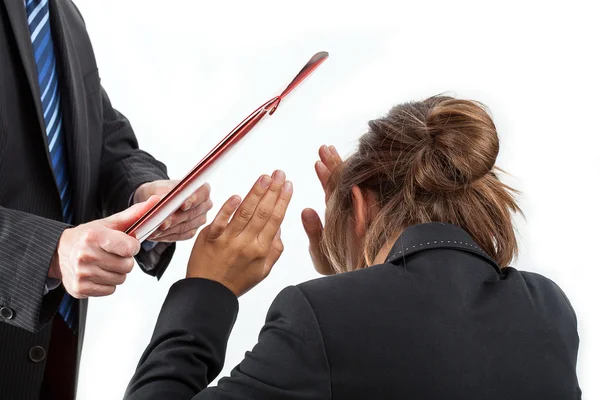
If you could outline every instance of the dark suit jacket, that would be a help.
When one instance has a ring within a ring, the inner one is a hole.
[[[542,276],[509,268],[502,269],[478,247],[466,232],[456,226],[435,223],[414,226],[404,231],[384,264],[316,280],[285,289],[274,301],[255,347],[235,369],[215,387],[206,388],[222,369],[228,337],[235,321],[238,304],[236,297],[221,284],[201,279],[187,279],[174,284],[166,299],[149,346],[143,355],[126,395],[127,400],[176,399],[291,399],[300,400],[335,399],[443,399],[564,400],[581,398],[576,375],[578,340],[575,315],[566,297],[556,284]]]
[[[48,269],[60,236],[67,225],[61,222],[62,208],[49,157],[40,101],[40,94],[23,0],[0,0],[0,310],[0,390],[0,399],[36,399],[44,369],[44,361],[34,363],[29,356],[30,348],[37,346],[47,349],[50,338],[50,324],[65,290],[60,287],[44,297],[43,292]],[[54,40],[63,106],[64,123],[73,197],[74,224],[79,224],[126,209],[132,192],[142,183],[167,178],[166,167],[140,149],[128,120],[114,109],[101,85],[93,51],[82,17],[70,0],[50,0],[52,33]],[[143,269],[151,275],[160,276],[170,260],[175,249],[171,246],[156,266],[149,263],[147,253],[141,252],[138,260]],[[79,303],[79,345],[83,339],[87,302]]]

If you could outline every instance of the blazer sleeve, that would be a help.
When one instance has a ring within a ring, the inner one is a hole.
[[[113,108],[106,91],[102,88],[103,142],[100,171],[100,187],[102,210],[103,216],[108,216],[128,208],[131,197],[135,190],[144,183],[164,179],[169,179],[165,165],[139,148],[137,140],[132,128],[127,118]],[[158,256],[154,249],[146,251],[142,249],[136,258],[143,271],[159,278],[165,270],[172,258],[175,248],[174,242]]]
[[[44,296],[44,290],[48,272],[59,238],[69,225],[27,213],[0,207],[0,308],[6,308],[4,317],[0,316],[0,321],[22,328],[30,332],[36,332],[45,326],[52,318],[56,312],[64,294],[62,286],[50,292]]]
[[[271,306],[255,347],[231,373],[229,377],[221,379],[217,386],[207,388],[208,384],[219,374],[223,366],[227,342],[236,317],[238,306],[236,297],[223,286],[217,283],[200,279],[186,279],[175,284],[168,295],[161,312],[150,344],[143,355],[125,396],[127,400],[175,399],[218,400],[277,399],[311,400],[331,398],[329,368],[319,326],[311,306],[299,287],[289,287],[281,292]]]

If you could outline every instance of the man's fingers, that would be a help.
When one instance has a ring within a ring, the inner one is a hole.
[[[124,231],[140,218],[151,208],[160,201],[160,196],[152,196],[144,202],[136,204],[121,212],[113,215],[102,220],[103,225],[110,229],[120,231]]]
[[[178,231],[173,231],[173,229],[192,220],[196,220],[199,216],[204,215],[214,206],[211,200],[207,200],[199,204],[195,204],[190,210],[184,211],[178,210],[165,221],[163,223],[155,236],[158,237],[165,235],[186,231],[190,229],[182,229],[180,226]]]
[[[236,195],[230,198],[221,208],[210,225],[205,228],[209,239],[214,239],[220,236],[225,230],[228,224],[231,217],[239,206],[241,202],[241,198]]]
[[[278,198],[274,206],[270,217],[264,226],[258,237],[259,243],[271,243],[280,229],[290,202],[293,192],[293,186],[291,181],[286,181],[282,188]]]
[[[191,210],[193,208],[209,200],[210,196],[211,187],[210,187],[209,183],[205,183],[197,190],[184,202],[180,208],[180,210],[185,211]]]
[[[262,198],[269,188],[272,182],[272,178],[267,175],[263,175],[257,181],[237,209],[226,229],[227,232],[233,236],[237,236],[246,226],[252,218],[257,206]]]
[[[181,233],[170,234],[165,236],[161,236],[160,238],[156,239],[156,241],[161,242],[169,242],[167,243],[174,242],[183,241],[191,239],[196,235],[198,229],[194,229],[189,231]]]
[[[138,240],[120,231],[108,229],[106,229],[101,232],[97,233],[97,243],[100,248],[106,252],[118,256],[128,258],[137,255],[140,250],[140,244]]]
[[[260,200],[252,217],[244,229],[244,232],[256,237],[263,229],[273,215],[274,208],[278,201],[283,187],[286,182],[285,179],[286,177],[283,171],[278,170],[273,173],[272,182],[267,191]],[[270,238],[267,238],[269,245],[281,222],[282,216],[278,226],[274,229]],[[288,185],[289,192],[289,196],[291,196],[291,181]]]
[[[116,285],[101,285],[91,282],[85,282],[76,285],[70,288],[67,287],[67,292],[75,298],[78,299],[85,299],[89,297],[100,297],[112,295],[116,289]]]
[[[100,285],[105,285],[114,286],[123,284],[125,281],[128,273],[120,273],[114,272],[108,269],[104,269],[106,266],[101,266],[95,270],[93,275],[90,276],[89,280],[94,283]]]
[[[154,241],[160,242],[164,241],[164,238],[190,232],[191,231],[196,232],[199,228],[207,222],[207,218],[206,214],[200,214],[200,215],[191,220],[183,222],[165,231],[156,232],[159,234],[153,236],[151,240]]]
[[[113,254],[106,252],[104,252],[94,264],[107,271],[120,274],[127,274],[131,272],[135,264],[135,261],[133,257],[123,257]]]

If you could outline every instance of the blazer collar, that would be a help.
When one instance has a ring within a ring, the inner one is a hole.
[[[483,251],[475,242],[468,233],[461,228],[455,225],[435,222],[416,225],[407,228],[400,236],[394,245],[385,262],[393,262],[406,256],[426,250],[438,248],[445,248],[466,251],[478,255],[493,265],[496,270],[500,273],[500,268],[493,258]]]

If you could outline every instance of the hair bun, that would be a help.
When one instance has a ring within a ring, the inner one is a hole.
[[[472,101],[462,100],[446,97],[434,97],[425,102],[430,102],[428,112],[425,117],[425,131],[421,149],[415,149],[413,176],[415,185],[423,191],[435,193],[447,193],[463,188],[481,178],[490,172],[494,166],[499,150],[499,142],[495,126],[489,114],[482,104]]]

